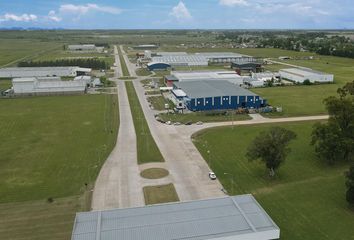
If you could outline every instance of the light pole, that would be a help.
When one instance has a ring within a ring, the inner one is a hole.
[[[210,155],[210,150],[207,150],[208,158],[208,164],[211,170],[211,166]]]
[[[231,194],[234,194],[234,176],[232,174],[225,172],[224,175],[229,175],[230,176],[231,186]]]

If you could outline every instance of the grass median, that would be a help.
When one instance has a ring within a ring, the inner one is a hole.
[[[137,138],[137,146],[138,164],[142,164],[152,162],[163,162],[164,160],[152,136],[148,125],[145,118],[144,114],[134,87],[132,82],[125,82],[125,84],[127,91],[131,110],[135,129]]]
[[[119,58],[120,60],[121,68],[123,75],[123,77],[130,77],[130,74],[124,58],[123,55],[123,54],[120,48],[118,47]]]
[[[172,202],[176,202],[180,200],[179,199],[174,186],[173,184],[168,184],[166,185],[152,186],[148,186],[143,188],[144,196],[146,205],[156,204]]]

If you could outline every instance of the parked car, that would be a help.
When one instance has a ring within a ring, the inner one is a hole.
[[[167,125],[171,125],[172,124],[171,121],[167,121],[166,123]]]
[[[216,176],[214,172],[209,172],[209,178],[212,180],[216,180]]]
[[[203,125],[203,122],[199,121],[195,124],[198,125]]]
[[[179,122],[175,122],[174,125],[177,126],[181,125],[181,123]]]
[[[186,125],[190,125],[194,124],[190,121],[189,121],[184,124]]]

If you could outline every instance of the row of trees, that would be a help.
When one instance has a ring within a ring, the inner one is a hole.
[[[20,67],[46,67],[67,66],[77,66],[85,68],[100,69],[107,69],[110,67],[109,66],[106,62],[101,60],[97,58],[78,58],[76,59],[63,59],[48,61],[25,61],[18,63],[19,68]]]
[[[343,161],[354,164],[354,82],[348,83],[342,88],[338,89],[338,97],[333,96],[328,98],[324,101],[330,117],[327,123],[316,123],[313,128],[311,144],[315,147],[315,152],[320,159],[331,165]],[[269,176],[274,177],[276,168],[277,170],[285,160],[290,151],[289,144],[292,140],[296,138],[296,134],[289,130],[278,127],[273,127],[268,131],[262,132],[256,137],[248,148],[246,156],[250,161],[259,160],[263,161],[269,171]],[[346,174],[346,185],[347,189],[346,196],[348,203],[354,205],[354,165],[353,165]]]

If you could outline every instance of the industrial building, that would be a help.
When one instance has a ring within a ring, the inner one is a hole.
[[[228,53],[230,52],[222,53],[224,52],[216,53],[218,52],[212,53],[202,53],[188,54],[184,52],[161,52],[156,54],[158,55],[151,58],[153,62],[160,62],[169,64],[173,67],[182,66],[207,66],[210,64],[224,64],[234,62],[252,62],[256,60],[252,57],[247,55],[243,55],[235,53]]]
[[[160,62],[151,62],[147,64],[147,67],[149,71],[157,71],[166,70],[171,68],[171,65],[166,63]]]
[[[275,73],[268,71],[264,72],[258,72],[260,73],[253,72],[251,73],[251,77],[257,80],[262,81],[264,82],[273,80],[278,79],[280,78],[280,74],[279,73]]]
[[[12,86],[13,94],[18,96],[19,95],[49,95],[70,94],[77,94],[81,93],[81,94],[86,92],[87,84],[85,80],[67,81],[63,81],[58,77],[32,77],[28,78],[16,78],[12,79]]]
[[[266,106],[266,101],[256,94],[248,90],[243,88],[224,80],[215,81],[209,80],[199,80],[201,81],[196,81],[174,82],[174,90],[171,91],[179,101],[182,94],[176,94],[175,88],[183,91],[185,95],[183,98],[185,105],[189,110],[194,111],[219,110],[235,109],[242,108],[258,108]]]
[[[235,72],[233,71],[172,71],[170,76],[166,76],[165,78],[165,82],[167,86],[173,86],[174,81],[175,82],[197,81],[205,80],[210,81],[218,81],[223,80],[228,81],[236,85],[242,85],[243,81],[242,82],[242,77]]]
[[[104,48],[105,47],[98,47],[93,44],[82,44],[78,45],[68,45],[68,49],[69,51],[78,52],[103,52]]]
[[[84,75],[92,73],[90,68],[82,68],[75,66],[71,66],[69,67],[22,67],[4,68],[0,68],[0,78],[11,78],[34,77],[74,77],[80,75]]]
[[[151,50],[158,49],[159,47],[158,45],[152,44],[145,44],[141,45],[133,46],[133,49],[140,50]]]
[[[306,80],[308,80],[312,83],[320,83],[333,82],[334,80],[334,76],[333,74],[329,74],[317,71],[307,68],[290,68],[286,69],[283,69],[279,71],[281,78],[290,80],[298,83],[302,83]]]
[[[240,195],[238,196],[224,197],[213,199],[201,200],[154,205],[134,208],[95,211],[77,214],[75,220],[71,240],[178,240],[264,240],[279,239],[281,231],[252,195]]]
[[[240,74],[243,72],[248,72],[246,73],[253,72],[261,72],[263,71],[262,64],[255,61],[246,61],[242,62],[232,62],[231,64],[231,68],[234,69]]]

